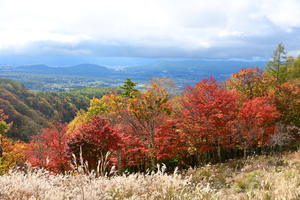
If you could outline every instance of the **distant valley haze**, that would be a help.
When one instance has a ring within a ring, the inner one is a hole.
[[[182,60],[176,59],[174,60],[164,61],[141,65],[124,66],[110,67],[87,63],[71,66],[58,66],[52,67],[42,64],[38,65],[4,65],[0,66],[0,77],[7,78],[12,78],[24,84],[28,89],[35,90],[27,83],[35,80],[34,76],[43,77],[39,84],[45,82],[51,84],[58,82],[64,82],[68,79],[73,81],[66,81],[70,84],[74,86],[75,82],[81,86],[85,85],[84,82],[99,82],[100,80],[100,84],[94,84],[89,86],[113,86],[120,85],[126,78],[130,78],[142,84],[148,81],[150,77],[162,77],[173,78],[181,89],[187,85],[194,85],[195,83],[211,76],[220,81],[230,77],[232,73],[237,72],[243,67],[245,68],[256,67],[263,68],[267,62],[263,61],[248,62],[242,61],[227,61],[205,60]],[[49,85],[42,89],[38,90],[48,90],[53,87]],[[60,81],[56,78],[61,77]],[[54,79],[48,77],[57,77]],[[86,77],[84,81],[82,77]]]

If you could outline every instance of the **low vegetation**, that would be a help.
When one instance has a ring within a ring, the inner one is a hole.
[[[97,176],[95,172],[83,173],[82,169],[70,171],[65,175],[59,174],[54,176],[50,171],[36,170],[32,169],[12,171],[0,177],[0,199],[93,199],[300,199],[300,152],[285,154],[280,160],[279,157],[254,156],[248,158],[245,164],[242,160],[230,160],[223,164],[211,165],[207,165],[203,167],[179,171],[176,170],[172,173],[165,173],[165,165],[158,167],[157,173],[126,173],[119,175],[113,170],[105,176]]]

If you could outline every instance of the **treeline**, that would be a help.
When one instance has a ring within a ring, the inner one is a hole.
[[[73,90],[66,92],[33,92],[28,90],[19,82],[4,78],[0,80],[0,109],[4,110],[4,113],[10,117],[7,120],[8,124],[13,121],[15,125],[6,133],[10,138],[19,139],[23,141],[29,141],[32,135],[36,135],[41,128],[46,128],[51,126],[50,119],[62,120],[64,122],[70,122],[80,109],[87,109],[92,98],[97,97],[99,98],[115,89],[111,88],[85,88]]]

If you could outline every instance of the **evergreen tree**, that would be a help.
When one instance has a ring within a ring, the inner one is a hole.
[[[279,43],[277,47],[273,53],[274,56],[271,61],[270,59],[267,63],[265,67],[265,70],[269,77],[273,77],[277,78],[277,83],[280,84],[284,83],[287,75],[287,69],[285,65],[284,67],[284,60],[287,58],[286,55],[288,53],[283,50],[285,49],[282,43]]]
[[[124,84],[122,86],[118,86],[122,89],[125,90],[122,94],[123,97],[132,97],[130,96],[131,92],[135,91],[139,91],[138,90],[134,88],[138,83],[139,82],[132,82],[130,78],[127,78],[127,81],[124,81]]]

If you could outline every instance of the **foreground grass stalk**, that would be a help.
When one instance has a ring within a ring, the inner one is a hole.
[[[0,177],[0,199],[105,199],[300,199],[300,153],[293,154],[285,155],[282,160],[277,160],[276,158],[263,156],[248,158],[245,165],[243,159],[239,160],[232,160],[228,163],[215,165],[208,165],[204,167],[180,172],[176,169],[173,174],[166,173],[166,165],[157,166],[157,172],[138,173],[118,175],[111,176],[107,174],[98,177],[95,172],[84,173],[83,170],[79,171],[71,171],[62,176],[62,174],[54,175],[46,171],[29,169],[27,172],[23,171],[12,171]],[[77,170],[82,169],[77,165]]]

